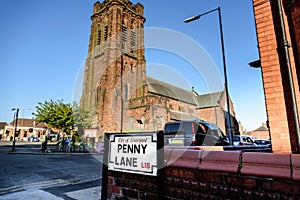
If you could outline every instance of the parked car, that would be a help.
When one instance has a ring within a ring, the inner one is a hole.
[[[254,141],[255,144],[259,146],[265,146],[270,147],[271,146],[271,142],[268,138],[268,140],[264,140],[258,139]]]
[[[28,137],[28,142],[39,142],[40,141],[39,138],[33,137],[35,136],[32,136]]]
[[[164,127],[164,139],[165,145],[180,146],[225,146],[230,144],[227,138],[217,125],[211,123],[206,121],[200,120],[181,120],[183,121],[167,122]]]
[[[247,145],[256,146],[256,145],[252,139],[248,136],[244,135],[234,135],[233,138],[233,144],[234,146],[238,146]]]

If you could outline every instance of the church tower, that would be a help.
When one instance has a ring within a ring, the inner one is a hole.
[[[81,100],[81,108],[91,111],[95,113],[95,118],[93,128],[97,128],[102,132],[122,132],[127,124],[126,120],[128,100],[131,98],[137,98],[145,95],[144,86],[146,79],[146,63],[144,53],[144,25],[145,19],[143,15],[144,9],[140,3],[134,4],[127,0],[104,0],[103,4],[97,1],[94,5],[93,13],[91,17],[92,23],[90,33],[90,37],[84,77],[83,90]]]

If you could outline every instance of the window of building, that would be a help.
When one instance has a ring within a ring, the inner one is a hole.
[[[127,41],[127,27],[123,25],[122,28],[122,41],[125,42]]]
[[[108,26],[105,26],[104,31],[104,41],[107,41],[108,37]]]
[[[122,49],[126,49],[127,35],[127,27],[123,25],[122,28],[122,35],[121,33],[122,37]]]
[[[183,107],[181,106],[179,106],[179,111],[184,112],[185,112]]]
[[[100,27],[98,31],[97,41],[97,45],[100,45],[101,41],[101,32],[102,34],[101,29]]]
[[[128,128],[129,130],[134,129],[134,120],[131,116],[128,120]]]
[[[134,64],[130,64],[130,70],[132,74],[134,72],[133,65]]]
[[[125,98],[124,96],[125,100],[128,100],[130,97],[130,85],[127,83],[125,86]]]
[[[136,32],[133,28],[130,32],[131,32],[130,35],[130,49],[131,53],[133,53],[136,47]]]

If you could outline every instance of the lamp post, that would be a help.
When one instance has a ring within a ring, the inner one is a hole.
[[[231,116],[229,100],[228,85],[227,78],[227,74],[225,56],[225,51],[224,44],[223,33],[222,24],[221,11],[220,7],[217,8],[206,12],[189,18],[183,21],[186,23],[187,23],[200,19],[200,17],[213,12],[216,11],[218,11],[219,21],[220,34],[221,40],[222,54],[223,66],[224,74],[224,78],[225,84],[224,82],[226,94],[226,99],[228,114],[228,133],[230,140],[230,144],[233,145],[233,136],[231,124]]]
[[[13,139],[12,150],[10,151],[15,152],[15,139],[17,131],[17,126],[18,118],[19,108],[13,108],[12,111],[16,110],[15,114],[13,115],[15,115],[14,120],[15,118],[15,126]]]

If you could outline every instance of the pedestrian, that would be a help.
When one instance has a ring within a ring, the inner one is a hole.
[[[41,150],[43,153],[47,151],[47,137],[45,137],[45,139],[43,143],[42,144]]]

